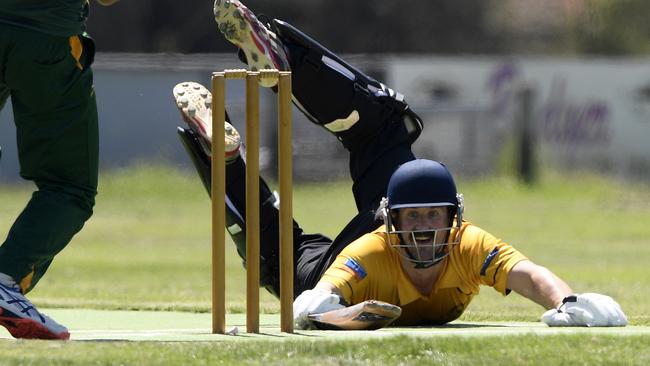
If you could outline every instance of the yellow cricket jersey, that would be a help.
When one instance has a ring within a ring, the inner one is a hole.
[[[466,308],[474,296],[479,293],[479,285],[488,285],[505,295],[510,291],[506,287],[508,274],[517,262],[528,259],[511,246],[468,222],[464,222],[461,228],[461,242],[452,249],[449,255],[442,263],[442,269],[432,291],[428,296],[420,293],[412,283],[402,267],[400,255],[395,248],[391,248],[387,241],[387,234],[383,226],[351,243],[340,253],[321,279],[332,284],[342,293],[345,300],[350,304],[355,304],[372,299],[388,302],[402,307],[402,316],[393,324],[400,325],[414,325],[443,324],[458,318]],[[394,234],[390,240],[398,240]]]

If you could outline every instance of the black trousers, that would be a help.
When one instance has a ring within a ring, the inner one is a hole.
[[[334,240],[323,235],[306,233],[300,227],[294,219],[294,292],[297,297],[304,290],[313,288],[336,257],[347,245],[363,235],[376,229],[382,222],[375,220],[375,212],[381,199],[385,194],[386,188],[391,175],[399,165],[414,159],[407,133],[398,115],[379,115],[377,120],[371,122],[378,127],[374,132],[353,143],[354,148],[350,150],[350,172],[353,182],[352,189],[358,212],[356,216],[346,225]],[[266,204],[261,207],[261,234],[260,253],[264,260],[261,272],[265,278],[261,278],[261,284],[274,294],[279,294],[279,240],[278,211],[274,206]],[[245,217],[245,162],[239,158],[227,166],[226,191],[229,201],[244,219]]]
[[[346,78],[326,65],[310,59],[310,50],[293,47],[291,51],[292,85],[293,94],[307,110],[316,126],[326,124],[335,119],[348,117],[352,111],[357,111],[360,118],[348,131],[338,132],[332,139],[332,143],[341,143],[349,152],[349,170],[353,182],[352,190],[358,212],[334,240],[321,234],[306,234],[294,219],[294,292],[297,297],[304,290],[313,288],[343,248],[361,236],[376,229],[381,223],[375,219],[375,211],[385,193],[390,177],[399,165],[414,159],[408,134],[400,111],[395,111],[387,101],[367,92],[366,85],[359,85],[361,79],[369,79],[366,75]],[[272,205],[263,203],[269,195],[268,189],[261,194],[261,234],[261,285],[277,296],[279,292],[279,267],[278,210]],[[245,217],[245,162],[239,158],[227,166],[226,189],[227,197],[242,222]]]

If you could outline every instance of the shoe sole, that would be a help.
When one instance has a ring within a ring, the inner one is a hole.
[[[204,152],[211,157],[212,125],[212,113],[211,108],[212,100],[212,96],[209,90],[199,83],[193,82],[184,82],[176,85],[173,89],[173,94],[178,108],[184,121],[186,122],[190,129],[199,135],[199,141]],[[225,129],[226,133],[225,140],[226,159],[231,160],[239,154],[239,150],[241,139],[237,130],[230,123],[225,122]]]
[[[277,53],[284,52],[276,47],[271,40],[270,31],[260,23],[256,16],[245,6],[238,1],[230,0],[216,0],[214,4],[214,15],[220,31],[226,39],[240,48],[245,55],[248,65],[252,71],[266,69],[289,70],[289,66],[285,59],[277,56]],[[269,80],[263,79],[259,82],[266,87],[271,87],[278,83],[276,80]]]
[[[41,339],[64,340],[69,340],[70,336],[69,332],[54,333],[44,326],[32,320],[28,319],[17,318],[13,316],[3,316],[4,309],[0,308],[0,325],[4,326],[15,339]]]

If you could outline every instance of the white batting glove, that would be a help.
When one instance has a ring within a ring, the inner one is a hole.
[[[627,325],[627,319],[619,304],[609,296],[593,293],[586,293],[567,296],[563,301],[561,305],[556,309],[547,310],[540,319],[549,326],[576,326],[599,327],[622,326]]]
[[[311,329],[315,328],[308,318],[309,314],[323,313],[328,311],[340,309],[346,307],[340,303],[341,299],[338,295],[319,289],[313,289],[302,292],[293,302],[293,309],[294,323],[298,329]]]

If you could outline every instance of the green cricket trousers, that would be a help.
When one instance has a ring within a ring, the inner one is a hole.
[[[0,272],[12,276],[25,293],[32,289],[44,274],[54,258],[70,241],[92,214],[97,188],[98,162],[98,121],[91,66],[94,56],[94,45],[91,39],[81,35],[68,38],[48,35],[17,27],[0,24],[0,110],[10,95],[15,119],[17,144],[21,178],[35,182],[37,189],[10,229],[0,249]]]

